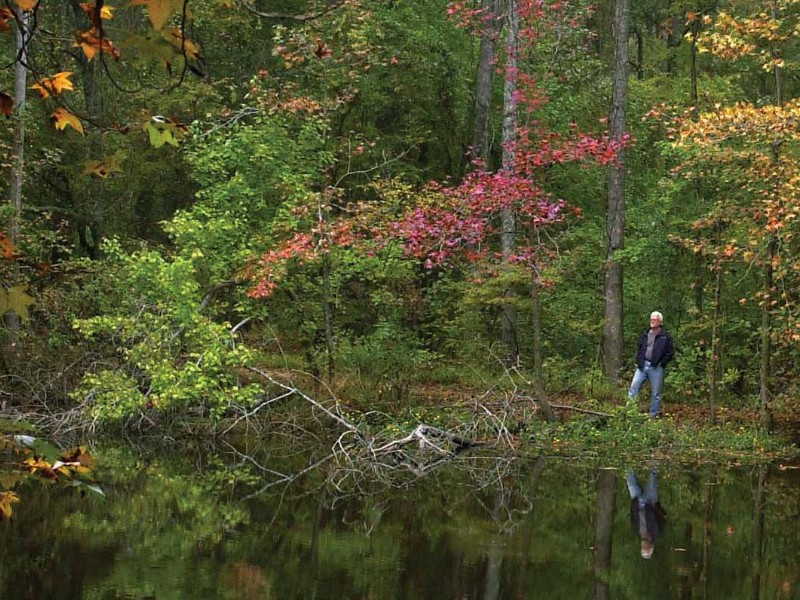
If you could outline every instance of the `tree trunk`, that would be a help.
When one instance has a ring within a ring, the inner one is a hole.
[[[102,225],[105,206],[104,196],[105,192],[103,179],[95,177],[85,177],[80,191],[76,194],[78,218],[78,232],[81,246],[91,259],[99,258],[101,238],[103,234]],[[86,115],[91,122],[99,122],[103,120],[104,111],[102,90],[100,84],[102,65],[99,59],[89,61],[81,52],[77,60],[80,68]],[[86,131],[87,147],[85,159],[99,161],[104,158],[104,148],[101,133],[96,127],[88,127]],[[74,23],[80,28],[86,26],[86,14],[76,0],[70,0]]]
[[[549,422],[555,422],[556,418],[548,400],[544,384],[543,365],[542,334],[541,309],[540,298],[540,285],[538,279],[538,275],[535,274],[532,284],[532,303],[534,338],[533,342],[534,346],[533,354],[534,364],[534,382],[536,398],[537,403],[545,418]]]
[[[24,115],[26,106],[27,74],[27,45],[29,38],[28,30],[30,15],[28,11],[14,9],[15,18],[17,25],[15,40],[17,61],[14,67],[14,104],[15,110],[13,120],[13,140],[11,152],[11,166],[9,196],[9,200],[13,208],[13,212],[8,233],[12,244],[17,245],[19,241],[23,194],[25,127]]]
[[[603,367],[605,375],[613,381],[618,381],[622,365],[623,343],[623,267],[617,260],[615,254],[624,247],[625,203],[625,179],[626,169],[624,148],[620,148],[615,163],[610,167],[608,186],[607,229],[607,253],[604,278],[605,298],[603,341]],[[610,135],[612,140],[621,141],[625,133],[625,127],[628,65],[628,42],[630,19],[629,0],[616,0],[614,19],[614,33],[615,43],[612,104],[610,119],[611,128]]]
[[[770,390],[771,364],[771,341],[772,307],[774,287],[773,262],[777,252],[777,237],[773,232],[768,243],[766,263],[764,273],[764,288],[761,331],[761,357],[759,373],[760,385],[759,395],[762,424],[768,431],[772,429],[773,423],[770,404],[771,396]]]
[[[490,143],[491,105],[496,58],[497,40],[502,28],[502,0],[483,0],[481,6],[485,13],[485,19],[481,38],[478,70],[476,80],[476,90],[474,128],[472,146],[472,154],[474,159],[480,159],[487,170],[491,169],[490,160]]]
[[[8,236],[13,245],[17,246],[19,242],[22,216],[24,169],[25,126],[24,115],[26,106],[27,72],[27,47],[30,37],[29,25],[30,12],[14,8],[14,14],[17,27],[15,34],[16,58],[14,73],[14,106],[13,139],[11,151],[11,170],[8,197],[13,210],[8,230]],[[9,358],[17,355],[17,338],[21,325],[20,317],[12,310],[1,316],[8,333],[3,350],[6,366]]]
[[[516,96],[518,76],[519,26],[516,0],[508,0],[507,9],[506,60],[504,90],[504,105],[502,135],[502,170],[508,173],[513,173],[515,169],[515,158],[517,127],[517,103]],[[504,302],[502,306],[502,339],[507,364],[516,364],[518,355],[516,334],[517,318],[514,302],[514,291],[510,288],[504,292]],[[507,264],[515,249],[515,239],[516,219],[512,209],[504,209],[501,214],[501,244],[503,260]]]
[[[335,373],[335,342],[333,330],[333,311],[330,296],[330,258],[327,252],[323,256],[323,309],[326,347],[328,378],[332,383]]]
[[[718,258],[715,264],[715,279],[713,295],[712,323],[711,342],[711,355],[709,407],[709,419],[712,426],[716,421],[716,411],[718,392],[718,384],[720,377],[720,367],[721,363],[720,350],[721,344],[720,342],[719,323],[721,316],[721,308],[722,280],[723,270],[721,262]],[[719,245],[719,228],[717,231],[717,248]]]

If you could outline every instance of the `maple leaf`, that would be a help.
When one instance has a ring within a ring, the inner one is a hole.
[[[111,173],[118,172],[124,172],[120,165],[123,158],[122,154],[118,153],[103,160],[91,160],[84,162],[84,169],[81,175],[83,176],[92,174],[103,179],[107,178]]]
[[[24,287],[18,286],[5,289],[0,288],[0,315],[12,310],[17,315],[23,323],[27,321],[29,317],[28,306],[35,304],[35,300],[27,294]]]
[[[12,260],[15,255],[15,249],[13,244],[4,234],[0,232],[0,254],[7,260]]]
[[[80,47],[88,60],[92,60],[98,52],[105,53],[112,57],[116,61],[120,61],[120,52],[111,41],[104,37],[101,38],[97,29],[93,27],[91,30],[77,33],[77,40],[74,45]]]
[[[63,108],[58,108],[50,117],[57,130],[64,130],[66,126],[69,126],[82,134],[84,134],[83,126],[79,118],[74,115]]]
[[[1,493],[0,494],[0,516],[6,520],[10,519],[12,515],[12,504],[19,502],[19,498],[18,495],[10,491],[6,491]]]
[[[34,9],[38,4],[38,0],[14,0],[14,2],[21,10],[26,11],[30,11]]]
[[[30,89],[36,89],[39,93],[42,99],[49,98],[51,95],[55,96],[60,95],[63,90],[74,90],[72,82],[68,79],[74,72],[67,71],[58,73],[49,78],[44,78],[34,85],[30,86]]]
[[[168,120],[163,117],[158,116],[151,119],[143,128],[149,133],[150,142],[153,147],[159,148],[166,143],[176,147],[178,146],[179,142],[186,134],[187,130],[185,126],[180,123],[175,119]]]
[[[10,25],[8,24],[9,20],[13,20],[14,18],[13,12],[7,8],[2,8],[0,11],[0,32],[6,33],[11,31]]]
[[[80,4],[81,9],[86,13],[89,19],[95,27],[99,27],[101,19],[109,20],[113,18],[113,12],[116,8],[112,6],[103,5],[99,14],[99,20],[96,11],[96,5],[91,2],[85,2]]]
[[[4,92],[0,92],[0,113],[5,114],[7,118],[11,117],[13,113],[14,105],[13,99],[8,93]]]
[[[173,46],[179,50],[183,50],[187,56],[195,60],[202,60],[202,52],[200,46],[195,42],[188,38],[185,38],[180,28],[173,28],[163,35]]]
[[[160,31],[165,25],[172,14],[183,10],[183,0],[131,0],[128,6],[134,6],[139,5],[147,7],[148,16],[154,29]]]

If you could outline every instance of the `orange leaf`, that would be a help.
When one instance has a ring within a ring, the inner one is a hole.
[[[9,26],[8,21],[14,19],[14,16],[11,10],[7,8],[2,8],[0,11],[0,32],[6,33],[11,31],[10,24]]]
[[[8,93],[4,92],[0,92],[0,113],[5,114],[8,119],[13,114],[14,104],[13,99]]]
[[[16,5],[23,11],[28,11],[33,10],[36,6],[39,0],[14,0]]]
[[[68,71],[58,73],[52,77],[40,79],[38,83],[31,86],[31,89],[36,89],[43,99],[50,97],[50,95],[57,96],[64,90],[74,90],[73,85],[69,78],[73,73]]]
[[[99,27],[99,20],[96,13],[96,5],[91,2],[85,2],[80,4],[81,9],[86,13],[90,21],[95,27]],[[99,18],[108,20],[113,18],[113,12],[116,7],[104,5],[100,11]]]
[[[105,38],[100,38],[96,27],[89,30],[78,33],[75,45],[81,47],[87,59],[92,60],[98,51],[110,55],[114,60],[119,61],[120,57],[119,49],[115,47],[111,41]]]
[[[0,253],[5,259],[10,260],[14,259],[15,253],[15,249],[13,243],[2,233],[0,233]]]
[[[83,127],[80,119],[63,108],[59,108],[50,116],[57,130],[64,130],[68,125],[82,134],[84,133]]]

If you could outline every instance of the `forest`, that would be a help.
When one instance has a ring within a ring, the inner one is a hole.
[[[800,243],[799,71],[800,0],[148,0],[102,1],[4,0],[0,13],[0,148],[4,199],[0,207],[0,401],[4,420],[57,434],[170,430],[227,432],[304,418],[370,443],[371,451],[396,449],[412,440],[446,440],[458,449],[485,441],[565,443],[558,422],[575,421],[573,437],[591,445],[640,424],[646,442],[698,443],[699,431],[751,453],[791,440],[797,429]],[[646,387],[633,408],[626,401],[638,341],[652,311],[661,311],[677,350],[666,376],[663,420],[641,421],[650,397]]]

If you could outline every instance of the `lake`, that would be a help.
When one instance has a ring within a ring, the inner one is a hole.
[[[0,597],[11,599],[141,599],[434,598],[438,599],[597,598],[800,598],[800,470],[784,466],[727,467],[708,462],[677,465],[666,461],[605,465],[564,458],[507,459],[486,454],[462,456],[415,471],[398,466],[338,468],[328,461],[288,484],[283,478],[307,468],[316,459],[304,448],[235,447],[199,440],[150,448],[101,444],[93,450],[96,480],[104,492],[7,474],[4,489],[13,488],[20,497],[11,520],[0,523]],[[633,526],[641,506],[629,496],[628,471],[645,490],[651,470],[657,482],[659,503],[667,515],[659,520],[650,558],[642,558],[642,527]]]

